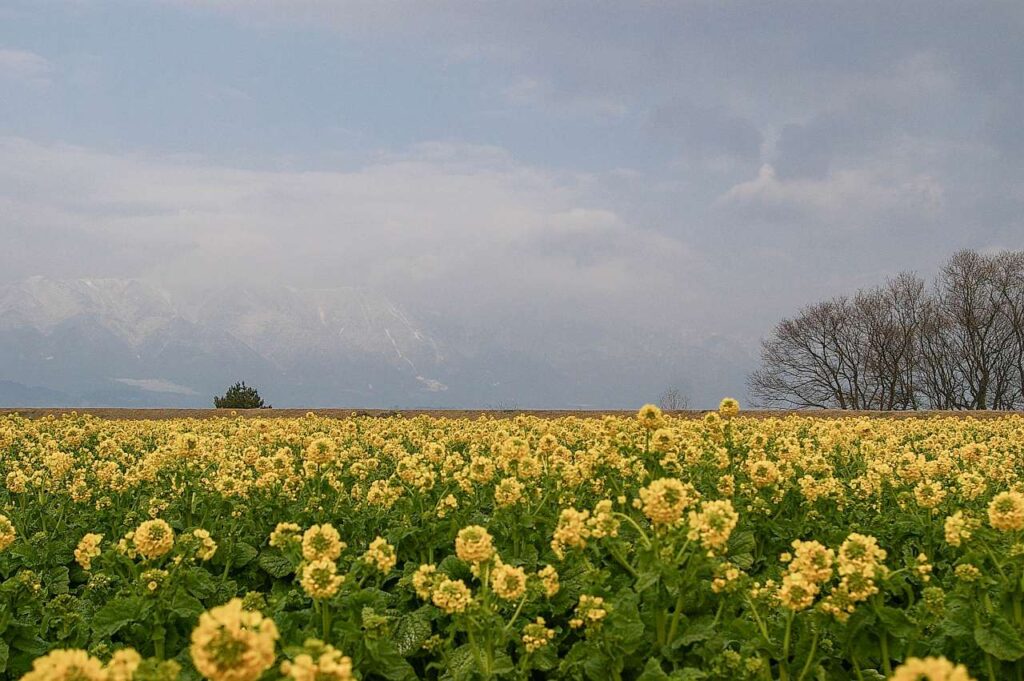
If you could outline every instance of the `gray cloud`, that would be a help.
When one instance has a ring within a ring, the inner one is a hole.
[[[632,316],[651,312],[659,303],[656,294],[640,307],[644,292],[670,289],[677,281],[652,263],[681,261],[687,252],[680,243],[627,222],[588,192],[586,176],[552,173],[516,163],[498,150],[440,144],[420,146],[404,155],[390,155],[351,172],[270,172],[241,170],[200,162],[143,156],[125,157],[79,148],[6,140],[0,142],[0,198],[19,229],[21,247],[11,257],[10,267],[20,257],[55,272],[80,271],[51,249],[56,229],[70,251],[103,252],[103,258],[85,257],[92,267],[116,275],[147,270],[159,279],[179,283],[256,278],[306,285],[368,285],[456,316],[500,318],[499,305],[526,304],[551,317],[572,312],[564,304],[581,299],[601,299],[605,309]]]
[[[657,140],[674,148],[677,153],[687,157],[703,158],[732,157],[742,160],[757,160],[760,156],[763,137],[761,132],[750,120],[731,114],[722,108],[702,107],[687,101],[679,101],[656,107],[650,114],[648,126],[651,133]]]
[[[165,0],[162,7],[180,21],[220,21],[282,42],[294,33],[379,58],[365,91],[345,92],[340,98],[389,93],[360,130],[351,102],[326,101],[337,115],[305,118],[317,150],[284,154],[251,138],[187,157],[189,135],[158,144],[131,128],[113,143],[82,143],[72,121],[39,135],[0,120],[0,131],[15,131],[0,144],[0,228],[15,246],[0,258],[9,278],[38,270],[143,275],[180,285],[205,285],[245,275],[303,286],[358,284],[380,289],[472,335],[498,330],[528,348],[560,347],[559,353],[599,342],[666,347],[682,339],[735,338],[750,348],[778,317],[811,300],[872,283],[903,268],[930,272],[956,248],[1024,248],[1024,85],[1022,81],[1024,6],[1013,3],[902,2],[898,3],[514,2],[355,0]],[[267,106],[260,80],[291,75],[248,73],[241,58],[227,79],[203,73],[203,103],[230,101],[236,112]],[[34,57],[7,57],[6,73],[55,82],[52,63],[65,63],[33,45]],[[452,78],[428,93],[415,78],[450,73]],[[344,68],[316,63],[325,85]],[[210,127],[230,138],[232,122],[209,117]],[[341,129],[359,152],[332,145]],[[403,59],[419,69],[387,71]]]

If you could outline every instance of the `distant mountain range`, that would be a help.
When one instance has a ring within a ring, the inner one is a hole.
[[[198,298],[179,298],[145,281],[122,279],[54,280],[38,277],[0,288],[0,406],[79,406],[182,407],[211,406],[213,397],[238,379],[258,387],[266,400],[275,406],[402,407],[626,407],[653,398],[668,385],[677,385],[698,401],[713,401],[725,391],[740,391],[750,352],[722,339],[654,352],[637,343],[631,348],[565,348],[559,352],[557,343],[543,353],[528,351],[486,333],[449,333],[436,329],[381,295],[362,289],[235,288],[211,291]]]

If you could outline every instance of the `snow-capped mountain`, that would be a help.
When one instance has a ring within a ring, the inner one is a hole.
[[[445,361],[440,346],[409,314],[381,296],[357,289],[313,290],[277,289],[216,291],[194,300],[181,300],[143,281],[114,279],[51,280],[38,277],[0,288],[0,381],[59,391],[82,403],[208,404],[211,396],[241,378],[285,399],[318,403],[383,403],[447,390],[439,374]]]
[[[303,289],[270,286],[213,290],[182,296],[139,280],[111,279],[54,280],[37,277],[0,287],[0,406],[126,406],[203,407],[237,379],[258,387],[267,401],[280,407],[466,407],[511,406],[544,408],[633,406],[656,398],[666,387],[679,386],[697,405],[714,404],[724,394],[742,395],[743,378],[752,363],[750,349],[734,339],[714,337],[684,341],[681,333],[674,340],[635,329],[568,327],[523,334],[516,329],[530,329],[528,320],[509,319],[500,329],[443,327],[443,320],[415,314],[379,293],[361,288]]]

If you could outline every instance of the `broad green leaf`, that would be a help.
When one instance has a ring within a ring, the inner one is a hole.
[[[638,676],[636,681],[667,681],[669,678],[668,674],[663,670],[660,660],[656,658],[650,658],[647,662],[641,674]]]
[[[231,563],[233,567],[243,567],[249,563],[257,557],[258,553],[257,549],[245,542],[239,542],[234,545],[231,555]]]
[[[272,576],[278,578],[282,578],[292,574],[295,569],[290,560],[282,554],[275,552],[265,551],[259,556],[258,563],[259,567]]]
[[[136,597],[128,598],[115,598],[104,605],[94,616],[92,622],[93,631],[100,637],[108,637],[115,633],[129,623],[142,620],[149,609],[149,602]]]
[[[178,589],[171,600],[167,605],[168,610],[184,619],[192,619],[196,618],[206,610],[203,604],[197,599],[182,589]]]
[[[423,643],[431,636],[432,630],[430,621],[425,612],[420,610],[401,617],[395,626],[393,636],[393,640],[396,651],[403,657],[408,657],[421,650]]]
[[[987,653],[1001,660],[1008,661],[1014,661],[1024,657],[1024,644],[1018,631],[1004,618],[998,615],[993,615],[986,621],[981,622],[974,628],[974,638],[979,647]]]

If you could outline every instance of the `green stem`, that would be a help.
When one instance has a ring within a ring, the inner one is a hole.
[[[770,644],[771,640],[765,623],[759,614],[754,604],[749,597],[746,599],[756,623],[765,641]]]
[[[159,660],[163,660],[165,656],[165,628],[161,625],[157,625],[154,629],[152,639],[154,643],[155,657]]]
[[[788,681],[789,677],[788,665],[789,663],[789,652],[794,614],[792,610],[787,610],[786,621],[786,626],[784,634],[781,659],[780,660],[780,672],[779,677],[780,681]]]
[[[471,628],[468,632],[469,644],[475,661],[480,672],[485,674],[489,673],[489,669],[486,668],[483,658],[481,657],[479,648],[477,644]]]
[[[331,618],[330,613],[330,609],[326,601],[320,601],[321,611],[322,635],[322,640],[327,644],[330,640]]]
[[[684,592],[680,588],[680,593],[676,600],[667,636],[666,642],[670,643],[674,640],[678,627],[684,603]]]
[[[527,597],[524,595],[520,601],[515,611],[508,622],[503,629],[504,632],[508,632],[511,628],[516,619],[520,613],[525,603]]]
[[[987,676],[988,676],[989,681],[996,681],[997,678],[995,672],[993,665],[992,656],[987,653],[985,655]]]
[[[644,530],[629,516],[620,512],[614,512],[614,516],[618,517],[628,522],[638,533],[645,547],[649,548],[651,545],[650,539]]]
[[[815,657],[819,637],[819,633],[816,629],[813,634],[811,647],[806,661],[798,678],[798,681],[803,681],[810,670]]]
[[[609,550],[612,556],[620,566],[624,568],[634,579],[638,578],[638,571],[613,547],[609,546]]]
[[[655,615],[657,638],[659,645],[666,645],[665,615],[665,612],[659,609]]]
[[[888,636],[887,632],[883,630],[880,637],[880,649],[881,653],[883,670],[886,678],[889,678],[892,674]]]

